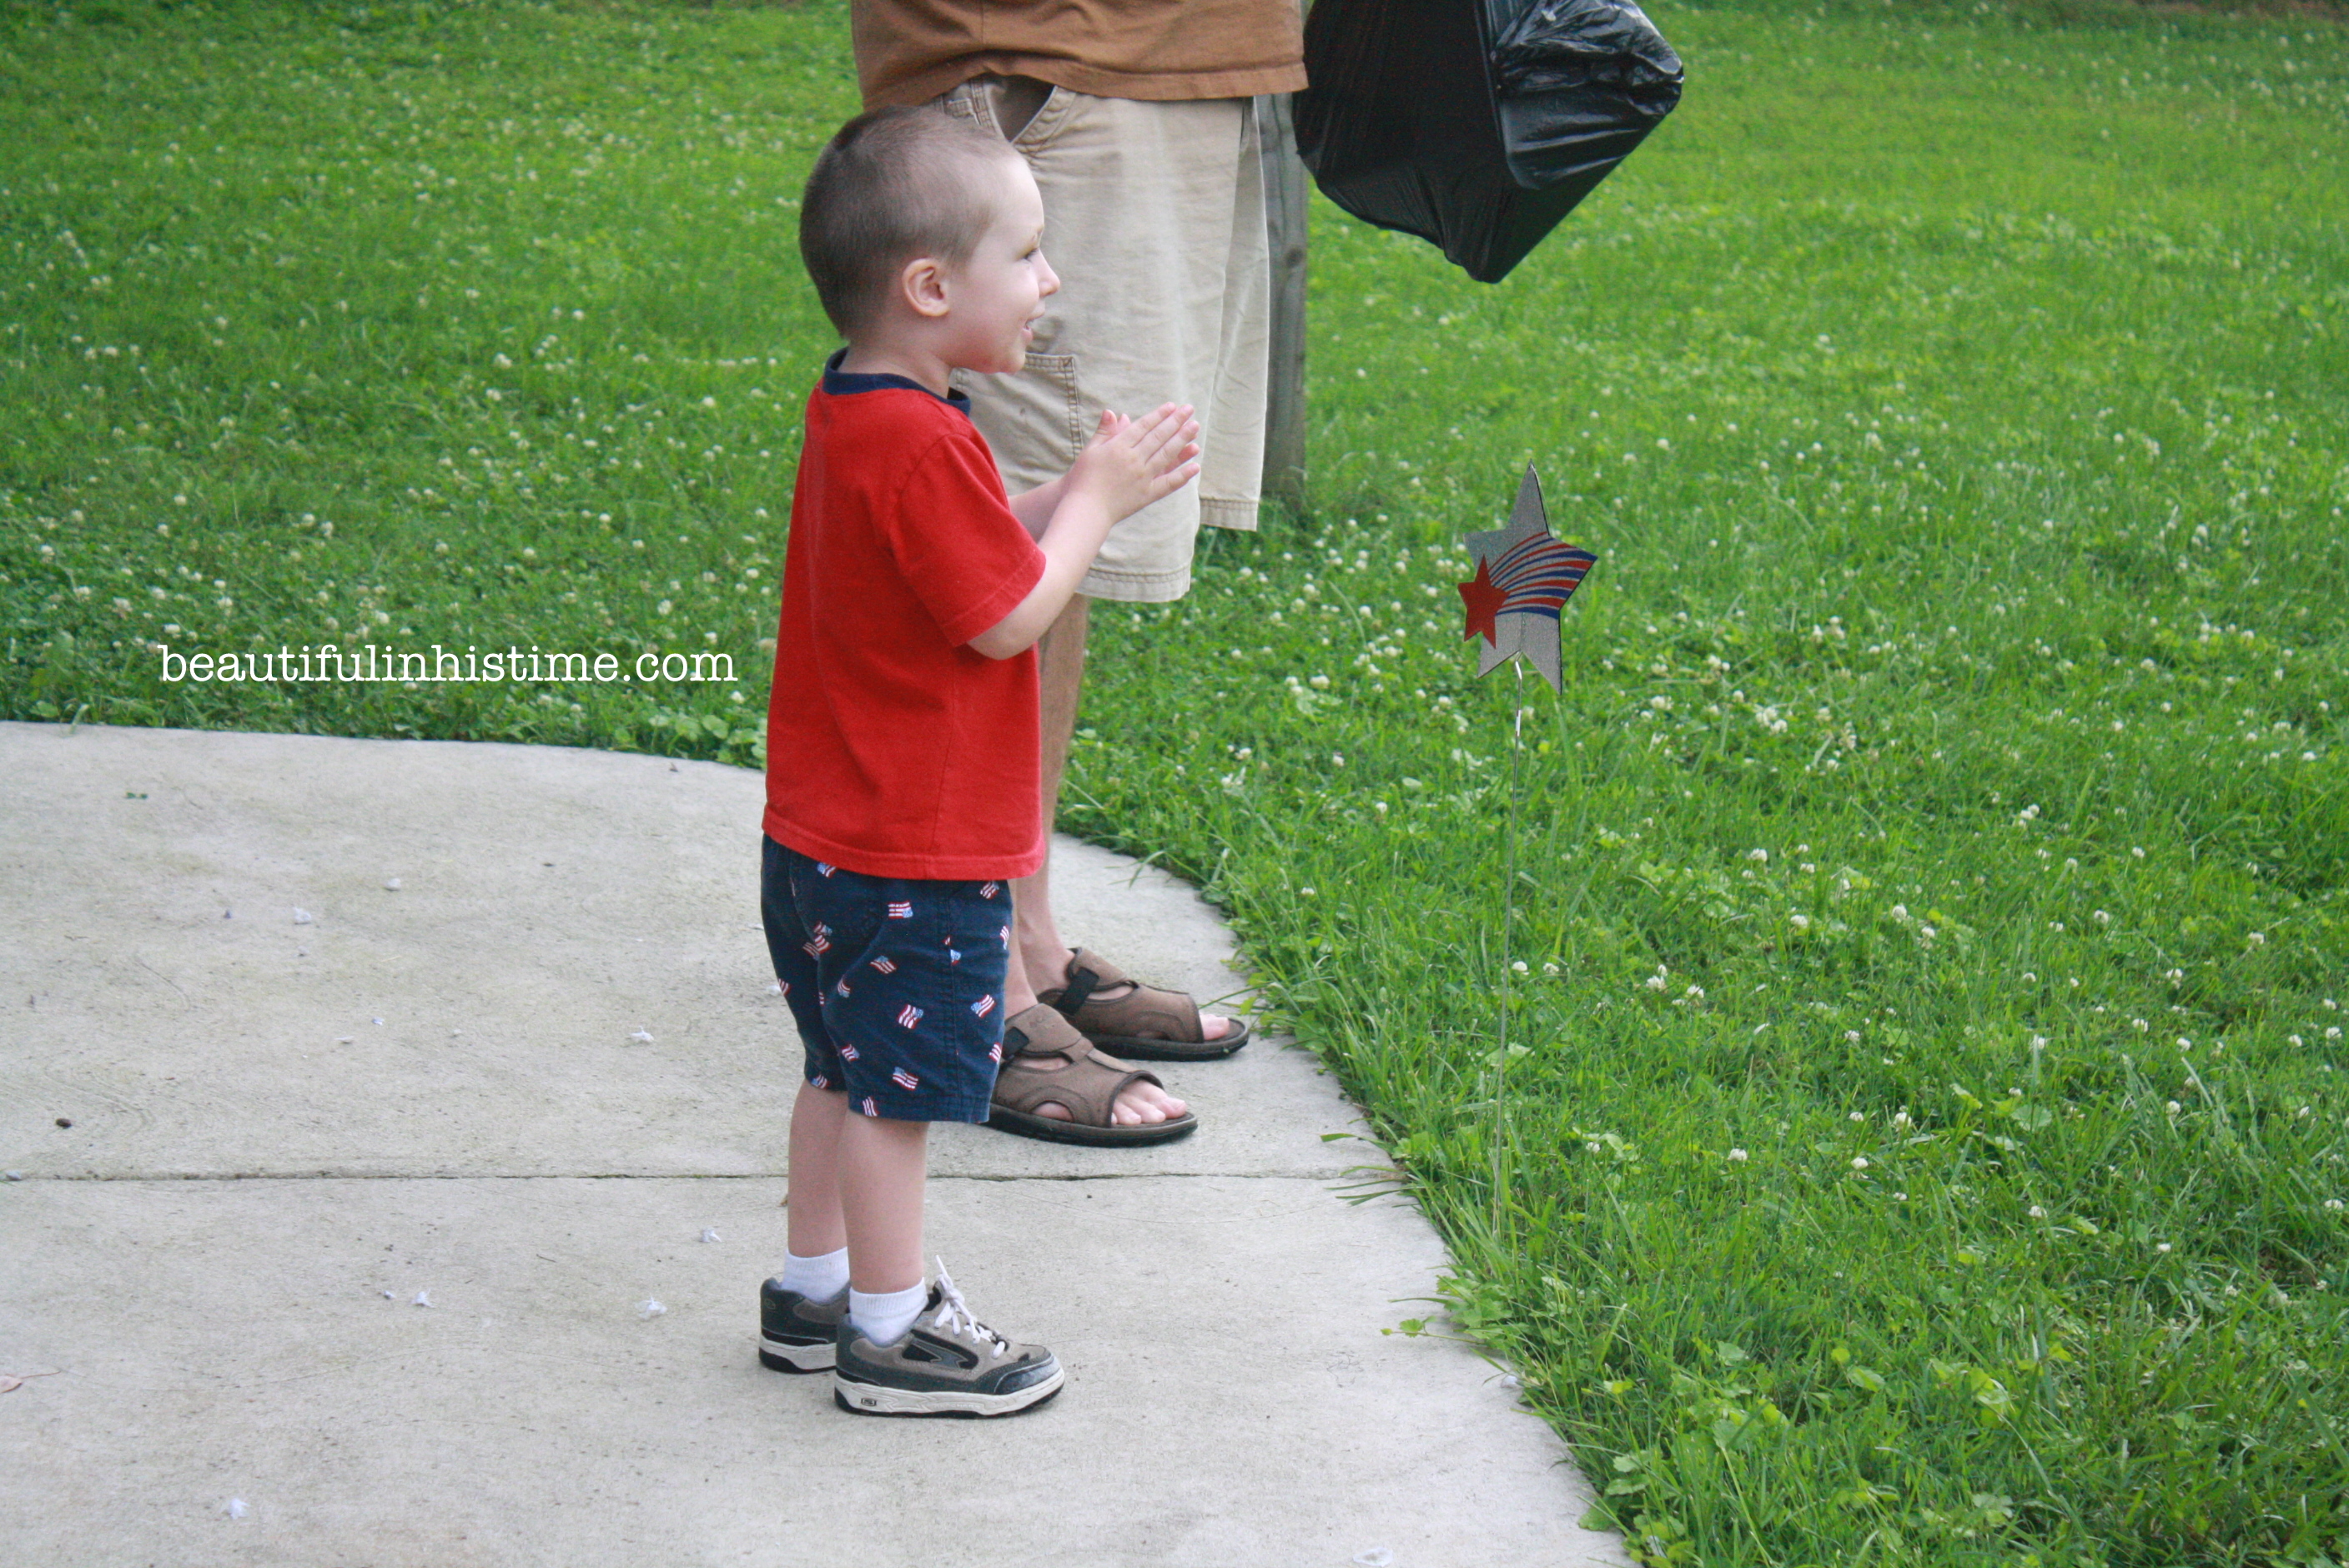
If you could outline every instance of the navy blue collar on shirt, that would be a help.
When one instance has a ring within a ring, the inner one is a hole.
[[[828,396],[848,395],[892,388],[915,390],[933,397],[938,396],[916,380],[895,374],[847,373],[839,368],[848,350],[842,348],[828,358],[823,371],[822,390]],[[948,394],[939,400],[968,416],[970,410],[968,396],[960,389],[950,387]]]

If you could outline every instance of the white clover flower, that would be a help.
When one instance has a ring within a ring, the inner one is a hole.
[[[2027,1212],[2029,1217],[2034,1219],[2043,1219],[2046,1217],[2046,1212],[2043,1207],[2037,1204],[2032,1204]]]
[[[1727,1158],[1733,1162],[1745,1162],[1749,1157],[1747,1151],[1741,1147],[1733,1147],[1728,1151]]]
[[[1863,1171],[1869,1168],[1869,1161],[1865,1156],[1855,1156],[1850,1162],[1851,1168],[1857,1171]]]
[[[1748,851],[1746,858],[1750,861],[1758,863],[1766,863],[1769,859],[1768,851],[1764,849],[1758,847]]]
[[[1806,933],[1812,923],[1807,915],[1797,913],[1789,916],[1789,924],[1792,930],[1797,934]]]

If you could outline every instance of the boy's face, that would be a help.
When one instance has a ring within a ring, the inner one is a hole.
[[[1043,299],[1057,291],[1061,283],[1042,254],[1043,204],[1025,160],[1015,154],[985,160],[969,167],[968,176],[982,185],[992,218],[968,259],[947,274],[947,323],[953,327],[949,364],[975,371],[1009,374],[1022,368],[1034,322],[1043,314]]]

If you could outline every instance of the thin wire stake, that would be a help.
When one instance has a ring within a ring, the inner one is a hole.
[[[1501,956],[1499,1046],[1495,1059],[1495,1111],[1492,1163],[1492,1228],[1496,1238],[1502,1231],[1503,1150],[1507,1139],[1506,1081],[1508,1062],[1515,885],[1516,878],[1519,779],[1522,742],[1524,660],[1512,659],[1516,678],[1511,729],[1512,737],[1509,800],[1506,829],[1503,940]]]

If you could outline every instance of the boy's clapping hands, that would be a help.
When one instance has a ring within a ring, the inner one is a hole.
[[[1072,466],[1066,478],[1064,495],[1088,494],[1114,519],[1121,519],[1174,492],[1199,474],[1199,428],[1192,407],[1168,403],[1142,417],[1130,417],[1105,409],[1094,438]]]

